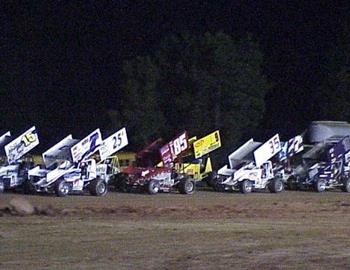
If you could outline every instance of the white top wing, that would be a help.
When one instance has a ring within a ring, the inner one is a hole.
[[[101,161],[105,160],[107,158],[123,148],[128,145],[128,139],[127,135],[126,128],[124,127],[104,140],[100,150]]]
[[[89,157],[97,151],[102,144],[102,138],[100,130],[101,129],[97,129],[91,133],[71,148],[71,153],[73,162],[80,162],[81,160]]]
[[[256,150],[254,152],[255,163],[257,167],[259,167],[279,152],[282,150],[280,141],[279,136],[280,135],[276,134]]]
[[[34,126],[9,143],[5,146],[5,150],[7,158],[9,163],[12,163],[20,158],[31,150],[39,144],[39,140],[37,132],[35,126]]]
[[[245,160],[251,161],[255,160],[252,154],[254,150],[258,148],[262,143],[260,142],[256,142],[252,139],[248,141],[228,156],[230,167],[232,169],[234,169]]]
[[[68,135],[68,136],[50,148],[42,154],[43,160],[46,167],[50,167],[52,165],[58,160],[71,160],[71,157],[70,148],[78,142],[78,140],[74,139],[73,139],[72,135]]]

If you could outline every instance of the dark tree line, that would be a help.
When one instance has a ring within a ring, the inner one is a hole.
[[[116,124],[127,123],[133,144],[140,147],[155,138],[161,136],[169,139],[177,133],[185,129],[192,135],[202,136],[216,129],[220,129],[223,138],[225,150],[231,150],[253,134],[266,135],[271,132],[261,132],[264,128],[265,101],[277,90],[264,74],[264,57],[255,40],[251,37],[237,38],[221,33],[215,34],[205,34],[201,36],[181,35],[173,36],[163,40],[158,50],[151,54],[128,61],[124,65],[124,82],[122,86],[122,105],[109,112]],[[325,74],[324,79],[319,82],[307,93],[297,89],[295,94],[300,96],[294,100],[292,93],[286,94],[285,104],[277,107],[281,110],[269,118],[275,119],[286,113],[293,116],[293,112],[286,112],[286,110],[301,110],[296,115],[304,111],[305,117],[314,120],[337,120],[350,121],[350,36],[347,31],[343,31],[332,50],[326,55],[322,69]],[[299,119],[285,119],[287,127]],[[309,100],[302,104],[297,104],[301,96]],[[309,108],[299,108],[305,105]],[[284,132],[279,130],[272,130],[276,132]]]
[[[314,6],[310,4],[310,12],[301,12],[293,8],[294,15],[285,21],[286,10],[271,15],[271,9],[266,7],[263,17],[252,15],[251,9],[241,8],[240,13],[232,17],[231,10],[237,10],[238,4],[231,9],[226,5],[219,7],[217,3],[203,7],[203,3],[195,3],[185,11],[176,3],[166,10],[167,3],[149,4],[158,11],[151,17],[146,5],[124,1],[107,5],[102,3],[56,2],[49,10],[46,3],[17,7],[11,4],[2,5],[6,15],[3,19],[1,47],[0,94],[0,129],[5,131],[9,129],[15,134],[34,124],[38,126],[42,140],[42,151],[71,132],[77,139],[99,126],[105,134],[125,125],[128,129],[131,141],[129,150],[137,150],[152,140],[160,136],[167,140],[185,129],[192,135],[202,136],[216,129],[221,129],[225,149],[223,155],[251,137],[262,140],[276,132],[283,133],[283,139],[303,130],[310,120],[350,120],[350,93],[349,89],[350,41],[348,27],[332,43],[332,47],[328,54],[321,55],[329,45],[319,46],[315,42],[323,40],[316,30],[325,28],[339,34],[339,27],[346,22],[341,18],[335,23],[332,18],[322,17],[324,23],[318,24],[319,13],[313,14]],[[222,15],[223,11],[227,16],[216,25],[210,14]],[[294,26],[292,22],[304,16],[302,22],[316,23],[313,27],[305,23]],[[333,21],[333,25],[328,28],[324,24]],[[249,31],[255,37],[248,36],[242,37]],[[172,33],[187,32],[189,34],[177,35]],[[237,38],[228,33],[242,36]],[[192,11],[199,12],[192,17]],[[325,33],[327,38],[334,35]],[[226,34],[218,33],[222,29]],[[213,34],[204,34],[207,30]]]
[[[109,113],[118,123],[127,125],[133,144],[140,146],[160,136],[169,139],[183,130],[187,130],[191,136],[201,136],[220,128],[224,145],[230,149],[239,143],[247,132],[254,130],[260,123],[265,110],[264,99],[266,92],[270,89],[270,85],[263,73],[263,57],[256,42],[250,37],[237,39],[222,33],[198,36],[182,35],[169,37],[162,42],[159,49],[155,53],[126,62],[124,66],[124,72],[125,80],[122,86],[122,105]]]
[[[315,110],[317,110],[320,118],[324,119],[335,120],[350,121],[350,40],[349,27],[346,27],[338,39],[334,43],[334,48],[330,51],[326,61],[325,70],[325,75],[324,79],[320,84],[315,95]]]

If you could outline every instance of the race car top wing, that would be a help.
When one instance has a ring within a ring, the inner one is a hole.
[[[5,144],[11,136],[11,134],[9,130],[8,132],[7,132],[1,136],[0,137],[0,146]]]
[[[173,162],[182,154],[189,148],[188,138],[188,134],[186,130],[179,135],[161,148],[160,151],[161,158],[163,162],[164,166],[168,166]]]
[[[1,136],[0,137],[0,153],[1,157],[3,157],[7,155],[6,154],[5,151],[4,146],[11,141],[11,134],[9,130],[8,132],[7,132]],[[0,159],[0,161],[2,162],[5,161],[1,158]]]
[[[279,161],[282,161],[288,158],[290,158],[300,152],[304,150],[303,139],[304,138],[300,135],[298,135],[285,142],[281,142],[281,150],[278,154],[278,157]]]
[[[160,161],[160,157],[159,153],[160,149],[164,143],[163,139],[159,138],[158,139],[154,141],[150,144],[148,145],[136,154],[136,160],[137,166],[146,167],[152,167],[157,165]]]
[[[195,156],[195,158],[199,158],[221,147],[221,142],[219,130],[217,130],[212,133],[198,140],[197,140],[193,143],[193,147]]]
[[[330,163],[335,163],[335,161],[339,159],[339,157],[343,156],[344,155],[350,151],[350,138],[349,136],[345,136],[339,141],[333,147],[328,150],[327,155],[327,159],[332,162]],[[348,160],[344,161],[347,162],[348,162]]]
[[[21,157],[27,153],[39,144],[39,140],[36,128],[34,126],[9,143],[5,146],[5,150],[8,161],[9,165],[10,164],[21,158]]]
[[[101,161],[105,160],[107,158],[123,148],[128,145],[128,139],[127,135],[126,128],[124,127],[104,140],[99,150],[100,151]]]
[[[279,136],[280,135],[276,134],[257,149],[254,152],[254,157],[256,166],[259,167],[264,163],[281,151],[281,145],[280,141]]]
[[[97,151],[98,151],[102,144],[102,138],[101,134],[100,129],[97,129],[91,133],[71,148],[71,153],[73,162],[79,162],[83,160],[84,159],[88,158],[92,155]]]
[[[54,164],[57,160],[71,160],[71,155],[70,150],[72,146],[76,144],[79,140],[75,139],[73,139],[72,135],[68,135],[68,136],[50,148],[42,154],[43,159],[44,163],[47,168]]]
[[[263,144],[260,142],[256,142],[252,139],[251,139],[248,141],[236,150],[229,155],[228,159],[229,161],[230,169],[234,169],[240,164],[244,161],[254,161],[253,151]]]

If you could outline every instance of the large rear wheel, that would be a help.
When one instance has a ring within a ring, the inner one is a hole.
[[[292,176],[288,178],[287,181],[286,185],[286,189],[291,190],[298,190],[298,185],[297,178],[294,176]]]
[[[179,184],[179,190],[181,194],[185,194],[189,195],[194,193],[195,189],[195,181],[191,178],[190,177],[183,179]]]
[[[107,194],[108,190],[106,181],[103,180],[99,178],[95,178],[97,179],[92,180],[90,184],[89,185],[89,191],[91,195],[96,196],[103,196]]]
[[[214,189],[216,182],[216,178],[218,177],[216,172],[211,172],[211,174],[210,172],[206,178],[206,182],[209,187],[213,187]]]
[[[225,192],[226,189],[224,184],[216,183],[213,188],[215,191],[220,192]]]
[[[114,181],[114,185],[115,189],[116,190],[120,192],[127,192],[128,189],[127,180],[126,176],[121,175],[117,177],[116,177]]]
[[[342,188],[341,186],[342,191],[346,192],[350,192],[350,178],[346,177],[343,181],[343,183]]]
[[[26,194],[33,194],[35,193],[35,189],[31,182],[28,180],[26,180],[23,184],[23,193]]]
[[[274,179],[268,184],[268,188],[271,193],[278,193],[283,191],[284,187],[283,182],[279,179]]]

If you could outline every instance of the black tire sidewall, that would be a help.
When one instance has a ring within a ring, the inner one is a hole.
[[[27,195],[35,193],[33,192],[35,191],[33,186],[29,180],[26,180],[23,184],[23,193]]]
[[[152,195],[158,193],[159,191],[159,182],[153,179],[152,180],[151,179],[147,185],[147,189],[148,193]],[[158,187],[158,190],[157,191],[153,188],[156,187]]]
[[[277,193],[282,192],[284,188],[283,186],[283,182],[279,179],[273,179],[271,185],[272,183],[272,192]]]
[[[248,180],[243,180],[240,184],[240,192],[244,194],[249,193],[251,193],[253,188],[253,187],[252,183]],[[247,189],[247,185],[250,185],[251,189],[249,190]]]
[[[107,183],[103,180],[102,179],[98,179],[96,183],[95,190],[96,188],[96,195],[99,196],[105,196],[103,195],[107,194]],[[103,192],[99,192],[98,188],[100,185],[104,185],[104,190]]]
[[[344,187],[343,185],[343,190],[346,192],[350,192],[350,178],[346,178],[343,183]]]
[[[0,180],[0,193],[3,193],[5,189],[4,183],[3,180]]]
[[[325,191],[325,187],[324,189],[320,189],[320,187],[322,184],[325,185],[326,185],[326,184],[325,180],[319,179],[317,179],[315,183],[315,188],[316,192],[323,192]]]
[[[186,179],[184,182],[184,190],[186,194],[192,194],[194,192],[195,188],[195,184],[194,180],[190,179]],[[188,184],[191,184],[192,185],[192,189],[190,190],[186,188]]]
[[[107,183],[103,180],[99,178],[95,178],[97,179],[92,180],[89,185],[89,191],[91,195],[96,196],[104,196],[108,191],[108,187]],[[101,185],[102,183],[105,187],[104,192],[99,192],[98,189],[99,185]]]

